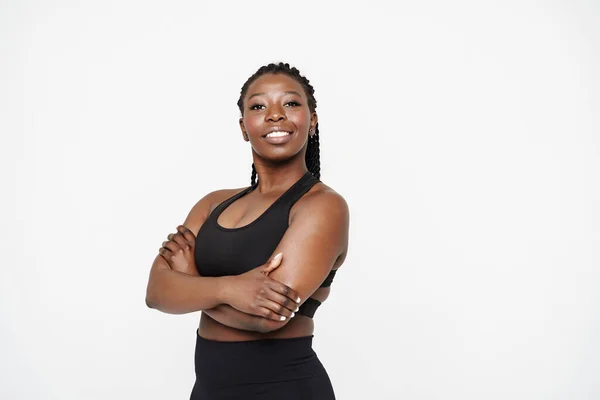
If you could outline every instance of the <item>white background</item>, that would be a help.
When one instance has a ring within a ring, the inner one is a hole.
[[[314,348],[329,372],[339,399],[596,399],[600,398],[600,3],[592,1],[314,2],[120,1],[2,1],[0,16],[0,164],[2,177],[0,300],[0,399],[188,399],[194,380],[193,355],[199,313],[174,316],[146,308],[144,300],[149,268],[162,241],[182,222],[192,205],[209,191],[250,185],[251,152],[239,131],[237,101],[242,84],[260,65],[284,60],[298,67],[315,86],[321,133],[322,180],[344,196],[352,212],[349,256],[333,284],[331,298],[317,311]]]

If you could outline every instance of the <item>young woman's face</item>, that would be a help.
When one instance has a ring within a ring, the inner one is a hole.
[[[262,157],[269,159],[285,159],[295,155],[304,148],[307,141],[310,129],[314,129],[317,121],[316,113],[311,114],[305,92],[301,84],[284,74],[265,74],[250,85],[244,100],[244,108],[243,115],[240,119],[240,126],[245,137],[250,141],[255,152]]]

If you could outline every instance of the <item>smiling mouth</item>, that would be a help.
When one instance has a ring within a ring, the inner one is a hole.
[[[275,132],[271,132],[263,136],[264,138],[268,138],[283,137],[289,135],[293,134],[292,133],[291,131],[273,131]]]

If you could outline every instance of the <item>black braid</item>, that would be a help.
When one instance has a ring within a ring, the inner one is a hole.
[[[272,63],[261,67],[246,81],[242,87],[239,100],[237,104],[242,115],[243,115],[243,100],[247,92],[250,85],[260,77],[266,74],[284,74],[294,79],[301,84],[307,96],[309,109],[311,113],[316,110],[317,104],[314,94],[314,89],[307,78],[301,75],[299,70],[291,66],[287,63],[280,62],[278,63]],[[315,132],[313,136],[309,136],[305,159],[308,170],[318,179],[320,179],[320,160],[319,133],[318,122],[315,128]],[[252,164],[251,185],[257,185],[257,173],[253,162]]]

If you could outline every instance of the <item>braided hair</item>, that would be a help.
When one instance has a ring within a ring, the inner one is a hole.
[[[237,104],[243,116],[243,100],[247,93],[249,86],[260,77],[266,74],[284,74],[295,80],[302,85],[307,97],[309,110],[312,114],[316,110],[317,104],[314,94],[314,89],[307,78],[301,75],[299,70],[291,66],[287,63],[280,62],[278,63],[271,63],[265,66],[260,67],[244,84],[241,90],[240,97]],[[315,131],[313,135],[309,136],[305,159],[307,169],[318,179],[320,179],[320,160],[319,137],[319,128],[317,123],[315,127]],[[257,172],[254,163],[252,163],[251,185],[257,185]]]

